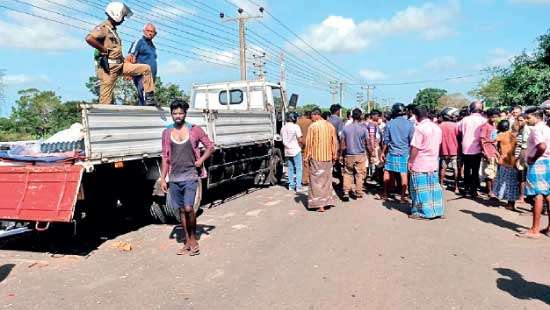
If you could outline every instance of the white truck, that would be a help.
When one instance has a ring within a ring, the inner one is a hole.
[[[29,162],[1,161],[0,168],[0,219],[4,228],[45,230],[52,223],[64,222],[77,224],[80,219],[88,217],[110,217],[109,209],[118,204],[140,210],[163,222],[177,216],[157,186],[160,174],[161,136],[162,130],[172,122],[169,108],[111,105],[82,105],[82,123],[84,127],[84,157],[71,162],[40,164]],[[200,189],[197,193],[195,208],[199,207],[203,193],[215,187],[246,177],[253,177],[257,184],[277,184],[282,176],[283,159],[279,134],[284,119],[283,115],[290,106],[296,106],[297,95],[292,95],[289,103],[285,97],[285,92],[278,84],[261,81],[238,81],[203,85],[193,85],[191,93],[190,108],[187,113],[187,121],[202,127],[214,143],[216,148],[214,154],[205,164],[209,176],[200,183]]]

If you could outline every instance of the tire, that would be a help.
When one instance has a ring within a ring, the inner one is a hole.
[[[270,185],[276,185],[280,183],[283,176],[283,160],[282,155],[280,149],[275,148],[272,150],[272,154],[269,165],[269,174],[267,180],[268,181]]]
[[[154,220],[158,221],[159,223],[166,224],[169,222],[167,217],[163,209],[160,205],[155,202],[153,202],[150,207],[150,213]]]
[[[173,207],[171,202],[170,195],[169,191],[166,195],[166,202],[163,208],[162,208],[164,212],[163,212],[165,216],[172,220],[174,220],[178,222],[178,223],[182,221],[180,215],[179,210]],[[194,204],[193,207],[195,212],[196,212],[200,209],[202,197],[202,193],[203,185],[202,179],[199,179],[198,181]]]

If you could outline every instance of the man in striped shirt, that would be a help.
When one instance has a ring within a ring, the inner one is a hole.
[[[334,198],[332,186],[332,172],[333,164],[338,157],[337,150],[337,144],[336,129],[327,121],[321,118],[321,110],[317,108],[312,111],[311,116],[313,123],[309,126],[307,134],[305,152],[305,159],[309,162],[310,170],[310,178],[309,197],[308,202],[309,208],[316,208],[320,212],[324,212],[326,206],[330,206]]]

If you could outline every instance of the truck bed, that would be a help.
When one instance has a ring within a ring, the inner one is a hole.
[[[85,134],[85,143],[86,161],[92,164],[149,158],[161,156],[161,135],[164,128],[172,123],[169,108],[145,107],[139,106],[99,105],[82,105],[82,118]],[[250,110],[244,111],[220,110],[216,111],[189,109],[187,113],[187,121],[203,128],[218,148],[232,147],[251,144],[273,140],[274,134],[271,112]]]

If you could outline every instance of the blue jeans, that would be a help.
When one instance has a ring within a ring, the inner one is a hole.
[[[293,157],[286,157],[287,161],[288,169],[288,174],[289,190],[300,190],[302,186],[302,155],[303,154],[299,153]]]

